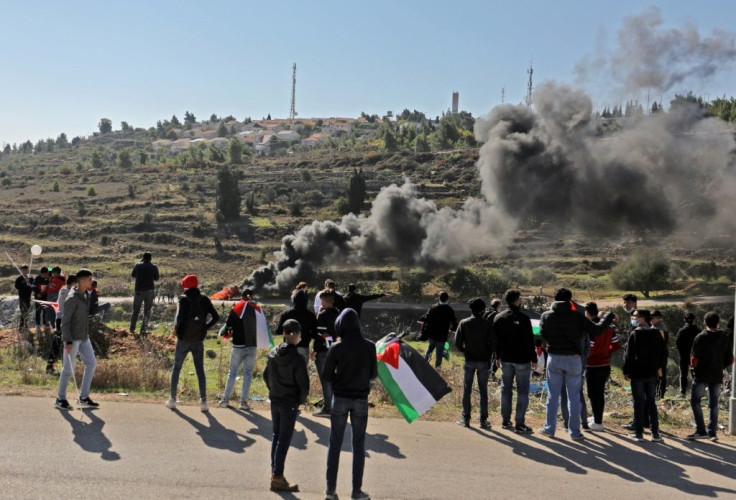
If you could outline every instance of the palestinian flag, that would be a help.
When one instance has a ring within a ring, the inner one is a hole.
[[[390,398],[404,418],[410,423],[417,419],[428,410],[445,395],[452,390],[438,373],[415,349],[395,338],[390,340],[385,337],[377,343],[378,376],[388,393]]]
[[[57,314],[58,314],[59,307],[59,303],[57,302],[53,302],[41,300],[34,299],[34,302],[45,306],[49,306],[53,308],[56,315]]]
[[[233,306],[233,310],[244,323],[244,327],[249,328],[255,328],[257,336],[257,348],[270,348],[274,347],[274,343],[266,317],[261,305],[253,301],[241,300]]]
[[[539,336],[541,335],[540,328],[540,320],[538,319],[531,319],[531,322],[534,336]]]

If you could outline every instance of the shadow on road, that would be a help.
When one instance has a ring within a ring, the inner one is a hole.
[[[637,448],[624,447],[619,440],[627,438],[615,434],[607,433],[596,433],[594,437],[590,436],[583,442],[574,442],[563,439],[552,439],[536,435],[530,438],[537,444],[541,445],[550,451],[545,451],[525,445],[521,436],[497,437],[486,436],[511,447],[515,453],[534,461],[557,466],[564,466],[567,471],[584,474],[591,470],[613,475],[630,482],[641,482],[645,481],[673,488],[686,494],[713,497],[724,494],[736,495],[736,490],[692,481],[689,473],[683,466],[699,468],[704,472],[718,474],[728,478],[733,478],[733,464],[736,459],[736,453],[731,447],[715,445],[709,447],[696,445],[686,450],[669,445],[667,441],[680,442],[677,438],[667,437],[663,443],[644,442]]]
[[[171,411],[194,427],[204,443],[209,447],[226,450],[236,453],[244,453],[246,449],[256,442],[255,440],[245,435],[222,426],[213,415],[209,411],[204,413],[208,421],[208,426],[186,415],[177,409]]]
[[[94,414],[94,410],[83,410],[84,416],[88,419],[89,423],[80,420],[74,417],[70,411],[64,411],[60,412],[63,417],[71,425],[75,443],[76,443],[85,451],[96,454],[99,453],[101,459],[109,461],[115,461],[121,458],[118,453],[110,450],[112,444],[102,431],[105,422]]]

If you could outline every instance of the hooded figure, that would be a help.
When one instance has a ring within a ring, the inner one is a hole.
[[[289,320],[296,320],[301,325],[301,338],[297,345],[297,349],[307,363],[309,358],[309,349],[310,343],[313,339],[316,343],[324,344],[324,340],[317,335],[317,318],[313,311],[308,308],[308,294],[303,290],[298,290],[292,297],[292,307],[284,312],[279,319],[276,332],[277,335],[283,335],[284,324]],[[320,350],[326,350],[326,348]]]

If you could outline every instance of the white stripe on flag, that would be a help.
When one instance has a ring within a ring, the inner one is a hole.
[[[264,313],[257,310],[255,311],[256,317],[257,345],[257,347],[262,348],[270,348],[270,341],[269,337],[268,330],[267,320]]]
[[[403,358],[399,357],[399,365],[398,370],[386,362],[386,366],[394,380],[418,414],[421,415],[431,408],[436,402],[432,395],[415,375],[413,371]]]

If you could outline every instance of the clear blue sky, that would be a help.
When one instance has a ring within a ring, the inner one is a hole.
[[[605,1],[414,1],[230,1],[40,1],[28,2],[0,0],[0,48],[0,144],[66,135],[91,134],[101,117],[111,118],[116,130],[123,119],[132,125],[148,127],[175,114],[181,119],[187,109],[203,120],[213,113],[238,117],[288,117],[292,62],[297,62],[297,111],[301,117],[356,116],[363,112],[382,114],[388,110],[417,109],[435,117],[450,106],[452,90],[460,91],[460,107],[479,116],[500,102],[502,86],[506,88],[506,102],[523,101],[529,62],[533,57],[536,83],[548,79],[573,83],[575,63],[603,42],[613,40],[624,16],[642,13],[648,5],[632,0]],[[736,2],[657,1],[668,27],[694,23],[704,35],[716,28],[730,30],[736,17]],[[735,95],[732,69],[707,82],[694,82],[669,92],[693,90],[705,96]],[[587,86],[597,105],[606,105],[613,98],[609,90]],[[641,94],[621,97],[645,99]]]

